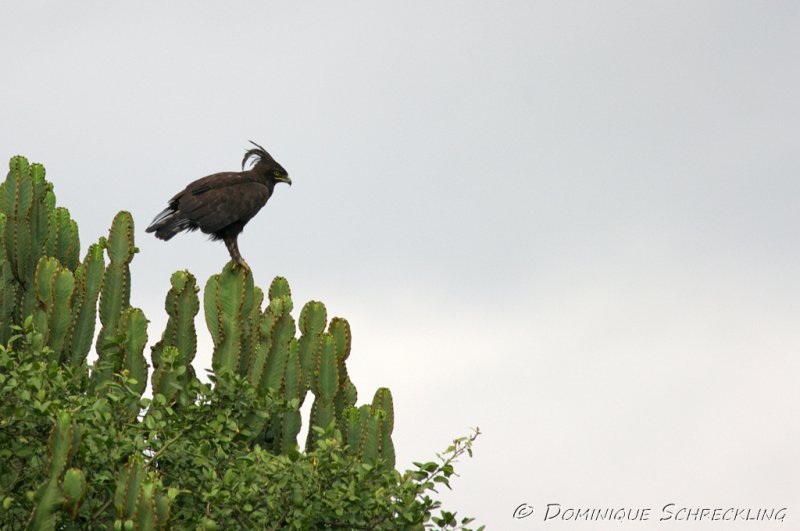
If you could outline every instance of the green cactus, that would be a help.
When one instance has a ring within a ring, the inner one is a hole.
[[[260,332],[261,321],[263,317],[261,309],[264,297],[264,292],[257,286],[253,286],[253,302],[247,315],[243,316],[242,348],[238,371],[241,376],[250,376],[251,368],[254,362],[254,358],[259,348]]]
[[[157,493],[161,482],[148,478],[142,456],[133,456],[123,469],[117,482],[114,500],[114,505],[120,525],[124,526],[127,521],[133,522],[132,528],[139,530],[159,530],[167,528],[170,504],[168,496]]]
[[[251,381],[263,388],[281,389],[289,355],[290,341],[294,338],[296,326],[290,313],[293,307],[288,284],[284,278],[276,277],[270,287],[269,293],[270,301],[261,323],[261,350],[265,352],[263,364],[260,368],[254,365],[251,371]]]
[[[78,338],[84,338],[88,327],[90,336],[94,330],[96,294],[79,318],[75,315],[83,306],[84,288],[78,278],[80,243],[77,225],[66,209],[56,207],[52,184],[46,181],[44,167],[39,164],[29,164],[26,158],[17,156],[11,159],[9,175],[0,186],[0,316],[0,340],[6,342],[10,336],[10,326],[21,324],[28,315],[37,314],[37,325],[42,328],[43,336],[49,336],[48,344],[56,353],[54,358],[81,365],[88,349],[82,347],[75,354],[71,354],[73,329],[78,328]],[[50,293],[47,287],[37,281],[36,274],[42,258],[52,258],[58,261],[59,273],[55,293]],[[70,273],[73,277],[75,293],[68,308],[59,302],[48,298],[50,294],[61,298],[68,288]],[[49,310],[44,311],[42,306],[48,306]]]
[[[393,405],[391,394],[388,388],[381,388],[376,391],[371,405],[363,405],[358,408],[351,406],[346,407],[343,412],[343,425],[342,434],[351,454],[361,456],[366,463],[375,464],[380,460],[383,467],[390,469],[395,467],[395,454],[394,447],[391,437],[394,422]]]
[[[385,467],[390,468],[394,468],[395,464],[395,454],[393,442],[391,438],[394,425],[394,412],[392,395],[388,388],[379,388],[375,393],[372,404],[372,411],[380,411],[384,413],[380,426],[381,431],[380,438],[380,456]]]
[[[171,288],[166,297],[165,308],[169,316],[165,330],[160,341],[153,346],[151,355],[154,371],[152,380],[153,394],[160,393],[170,400],[175,396],[178,390],[175,386],[184,385],[193,375],[191,363],[197,351],[197,337],[194,320],[199,310],[198,288],[194,276],[187,271],[176,271],[171,278]],[[164,360],[165,348],[173,347],[176,351],[170,354],[170,360]],[[177,372],[177,367],[185,367],[180,376]]]
[[[336,420],[335,411],[335,402],[336,394],[339,388],[339,365],[336,355],[335,342],[333,336],[326,332],[321,337],[321,342],[319,352],[314,368],[314,372],[310,388],[315,396],[310,415],[310,426],[326,429]],[[306,450],[311,451],[319,437],[319,433],[310,428],[307,438]]]
[[[10,162],[10,171],[3,187],[4,210],[9,219],[6,228],[5,240],[6,248],[6,255],[10,262],[16,279],[21,283],[27,281],[32,275],[28,274],[32,245],[30,239],[30,224],[31,210],[33,206],[33,184],[30,165],[25,157],[13,157]]]
[[[299,319],[300,338],[295,338],[296,326],[291,314],[293,307],[289,285],[283,277],[275,277],[268,292],[269,298],[263,313],[259,314],[261,292],[252,282],[250,274],[234,270],[228,264],[222,273],[209,279],[204,296],[205,315],[215,346],[214,370],[225,367],[240,373],[262,389],[270,388],[288,404],[300,406],[310,388],[315,397],[311,412],[310,426],[326,429],[334,425],[344,435],[349,430],[357,429],[355,448],[358,454],[374,463],[381,457],[386,464],[394,465],[394,452],[391,443],[391,397],[386,389],[379,390],[373,405],[356,409],[357,391],[348,375],[346,364],[351,348],[351,334],[349,324],[342,318],[333,318],[328,324],[325,306],[313,300],[304,306]],[[269,421],[265,432],[263,419],[254,414],[244,420],[251,433],[263,433],[262,441],[273,451],[284,454],[297,446],[297,437],[302,424],[299,410],[293,408]],[[306,448],[311,451],[320,435],[318,431],[311,429],[306,440]],[[259,322],[257,338],[252,336],[252,322]],[[359,412],[354,423],[349,420],[353,411]]]
[[[34,268],[39,258],[32,253],[31,232],[31,215],[34,203],[34,186],[31,167],[24,157],[13,157],[11,161],[9,174],[3,186],[4,208],[7,218],[5,238],[6,256],[17,284],[24,289],[17,289],[16,294],[14,322],[19,323],[31,312],[35,304],[35,297],[32,289]],[[35,164],[36,169],[35,174],[38,176],[44,172]]]
[[[180,352],[177,347],[171,346],[165,346],[159,352],[157,365],[154,360],[154,365],[151,383],[153,395],[163,395],[167,402],[174,402],[181,389],[185,389],[185,383],[188,379],[188,370],[186,366],[179,364]]]
[[[137,308],[129,307],[124,310],[121,320],[117,323],[117,336],[107,338],[100,351],[100,355],[92,373],[91,389],[97,393],[112,379],[113,375],[124,371],[127,375],[129,387],[141,395],[146,388],[149,367],[144,356],[143,351],[147,341],[147,320],[143,312]],[[134,416],[139,412],[135,408],[131,412]]]
[[[47,239],[45,241],[45,252],[47,256],[52,256],[57,257],[62,264],[73,272],[79,264],[80,243],[77,223],[70,218],[69,212],[66,208],[58,207],[49,212]]]
[[[130,306],[130,264],[135,254],[133,217],[123,210],[115,216],[108,235],[89,247],[82,262],[77,225],[65,208],[56,206],[56,199],[43,167],[16,156],[11,161],[7,179],[0,186],[0,340],[6,344],[16,327],[30,317],[35,332],[30,337],[32,351],[48,347],[54,361],[85,369],[99,313],[100,325],[96,346],[99,360],[93,370],[89,392],[96,392],[117,373],[126,372],[128,387],[143,395],[150,369],[142,351],[147,341],[147,320],[141,310]],[[204,315],[214,344],[212,366],[215,372],[232,371],[290,406],[265,421],[263,412],[255,412],[236,422],[270,451],[284,454],[297,451],[302,422],[299,408],[310,390],[313,396],[306,449],[313,450],[323,430],[338,429],[350,452],[368,463],[394,467],[395,454],[391,438],[394,421],[392,398],[388,389],[378,389],[371,403],[356,407],[358,394],[346,368],[353,341],[348,321],[334,316],[330,321],[323,303],[312,300],[303,307],[296,323],[289,284],[284,277],[275,277],[266,293],[254,284],[252,273],[227,264],[220,273],[209,278],[203,296]],[[152,391],[172,401],[195,377],[191,365],[198,347],[194,319],[200,308],[196,278],[186,270],[173,273],[165,305],[169,320],[159,342],[152,348]],[[89,481],[80,468],[67,469],[78,440],[78,432],[69,413],[60,413],[49,440],[50,457],[46,477],[33,496],[34,506],[27,526],[31,529],[52,529],[78,519]],[[165,529],[169,517],[170,499],[161,493],[157,469],[144,466],[146,452],[131,458],[122,471],[113,500],[119,528]],[[137,422],[138,406],[132,406],[130,422]]]
[[[42,257],[37,268],[34,280],[33,290],[40,304],[34,307],[32,315],[34,325],[37,331],[42,332],[45,342],[49,334],[48,311],[48,305],[51,310],[54,303],[52,300],[52,281],[59,267],[58,261],[52,258]]]
[[[10,305],[11,293],[15,296],[15,310],[11,320],[4,312],[4,328],[14,323],[18,324],[34,311],[37,301],[33,287],[36,268],[42,256],[57,258],[63,267],[73,272],[76,267],[80,245],[76,223],[70,217],[66,209],[56,207],[51,183],[46,181],[44,167],[39,164],[29,164],[26,158],[17,156],[11,159],[9,173],[6,180],[0,187],[0,211],[4,214],[2,256],[0,260],[0,269],[5,269],[2,263],[8,263],[5,280],[14,287],[4,293],[4,301],[0,306],[6,311]],[[9,335],[6,328],[1,335]],[[9,272],[13,281],[8,277]]]
[[[7,217],[4,212],[0,212],[0,343],[6,345],[11,335],[11,330],[10,325],[14,323],[14,319],[16,307],[19,284],[13,275],[11,263],[7,260],[6,255],[5,238]],[[0,205],[5,204],[0,199]],[[0,186],[1,192],[4,186]]]
[[[339,317],[335,317],[331,319],[329,326],[329,332],[334,340],[334,344],[338,366],[339,387],[335,399],[335,414],[340,431],[344,431],[344,417],[343,412],[345,408],[355,405],[357,398],[357,392],[356,388],[350,380],[347,370],[346,361],[350,354],[351,346],[351,333],[349,323],[344,319]]]
[[[90,246],[83,261],[75,270],[76,293],[73,302],[73,308],[69,349],[65,359],[71,366],[76,367],[85,363],[86,357],[91,347],[95,329],[97,312],[97,300],[102,284],[105,270],[104,251],[106,240],[102,237],[99,242]]]
[[[341,317],[334,317],[328,325],[328,331],[321,334],[320,346],[316,351],[316,357],[306,361],[311,373],[310,387],[315,396],[311,414],[310,425],[325,428],[333,421],[341,433],[345,434],[348,429],[348,419],[347,410],[356,404],[358,391],[349,378],[345,361],[349,357],[351,345],[351,334],[348,322]],[[324,307],[321,303],[314,302],[306,304],[307,312],[305,323],[301,314],[301,325],[310,337],[314,337],[324,325]],[[306,446],[307,450],[312,449],[318,436],[314,430],[309,430]],[[311,353],[315,351],[309,346],[305,345]]]
[[[130,263],[138,249],[134,247],[133,220],[130,212],[122,211],[114,217],[105,246],[109,259],[103,278],[99,306],[99,314],[101,326],[96,345],[98,356],[97,366],[92,375],[94,390],[111,378],[112,374],[122,368],[124,355],[122,344],[126,341],[120,330],[120,322],[130,307]]]
[[[299,320],[299,326],[301,333],[298,345],[299,356],[302,370],[301,399],[305,397],[306,392],[310,387],[319,353],[321,342],[321,336],[327,324],[327,316],[326,309],[323,303],[316,301],[310,301],[302,308]]]
[[[134,245],[133,231],[134,227],[131,213],[122,210],[114,217],[106,244],[106,249],[110,261],[105,271],[100,298],[100,314],[101,328],[98,338],[98,354],[102,355],[103,345],[109,338],[117,335],[119,322],[129,305],[130,297],[130,263],[137,250]]]
[[[76,520],[80,506],[86,492],[86,484],[85,475],[81,469],[73,468],[66,471],[62,486],[64,500],[62,509],[66,511],[70,518]]]
[[[49,461],[47,469],[47,478],[34,495],[34,507],[27,525],[27,529],[34,530],[54,530],[56,523],[56,515],[59,508],[65,501],[65,496],[61,484],[61,478],[69,460],[79,442],[79,434],[73,422],[71,414],[67,412],[60,412],[57,417],[49,439]],[[70,496],[75,492],[70,484]]]
[[[346,432],[346,427],[345,423],[346,419],[344,412],[347,408],[356,405],[358,394],[355,386],[350,380],[348,376],[337,393],[334,403],[335,409],[335,414],[337,421],[337,426],[342,433]]]
[[[349,323],[344,319],[339,317],[335,317],[329,322],[328,330],[334,339],[336,352],[339,368],[340,383],[343,383],[347,378],[346,361],[350,354],[352,338]]]
[[[210,277],[205,288],[204,299],[205,317],[214,345],[212,360],[212,367],[215,372],[226,370],[235,372],[239,371],[244,331],[244,316],[249,316],[254,300],[253,277],[249,271],[233,268],[233,262],[228,262],[221,273]]]
[[[55,198],[52,184],[45,180],[45,169],[41,164],[35,163],[30,165],[30,175],[32,187],[32,200],[30,206],[28,221],[29,238],[31,255],[27,264],[28,273],[30,276],[31,268],[35,268],[37,259],[41,256],[52,256],[60,260],[62,256],[48,252],[46,243],[49,235],[49,221],[50,213],[55,209]]]
[[[285,454],[297,448],[297,438],[302,426],[302,420],[299,409],[299,394],[301,382],[301,371],[298,354],[296,338],[292,338],[288,346],[288,352],[285,359],[284,372],[281,376],[278,388],[271,388],[278,393],[276,394],[287,403],[288,409],[272,417],[264,436],[266,447],[271,451],[278,454]],[[258,419],[248,419],[250,426],[258,428]]]
[[[294,336],[295,332],[295,323],[290,313],[293,307],[288,284],[283,277],[275,277],[268,292],[270,300],[263,314],[259,311],[263,293],[258,287],[247,285],[244,300],[253,300],[248,310],[242,312],[243,318],[242,348],[237,370],[255,385],[263,389],[270,388],[279,394],[287,392],[285,381],[288,373],[288,401],[294,398],[299,402],[301,375]],[[292,410],[286,414],[271,419],[268,430],[262,434],[264,427],[264,420],[255,414],[247,416],[245,423],[251,432],[257,435],[261,433],[270,448],[279,453],[282,449],[296,446],[296,437],[301,425],[298,411]]]
[[[46,180],[44,167],[14,156],[6,181],[0,185],[0,341],[7,342],[12,328],[32,314],[36,341],[50,348],[54,360],[77,367],[85,365],[99,313],[100,325],[96,346],[99,358],[92,377],[92,389],[96,390],[116,372],[127,371],[130,385],[139,393],[144,393],[149,368],[142,351],[147,341],[147,321],[141,310],[130,307],[130,264],[136,252],[132,214],[122,211],[115,216],[108,237],[89,247],[81,263],[77,225],[65,208],[57,207],[52,185]],[[261,389],[269,389],[293,407],[271,420],[266,431],[255,419],[251,427],[271,441],[271,450],[285,453],[296,447],[302,420],[298,409],[310,390],[313,396],[310,427],[338,428],[352,449],[369,462],[395,463],[391,437],[394,418],[389,390],[379,388],[371,405],[355,407],[359,395],[346,370],[352,342],[350,326],[343,318],[328,319],[324,304],[313,300],[304,306],[296,323],[292,315],[293,303],[286,278],[276,276],[266,294],[254,284],[252,273],[226,265],[221,273],[209,278],[203,298],[204,314],[214,345],[212,365],[215,372],[229,370],[245,377]],[[188,270],[174,273],[165,305],[169,318],[161,340],[152,348],[153,392],[172,400],[194,375],[191,364],[198,348],[194,319],[200,307],[197,282]],[[76,515],[86,481],[79,469],[71,470],[63,495],[64,510]],[[143,515],[147,523],[159,515],[158,499],[144,491],[156,488],[140,480],[135,490],[149,500],[134,513],[123,511],[120,516]],[[320,432],[311,429],[305,447],[312,449]]]
[[[117,486],[114,499],[114,504],[118,517],[130,516],[134,514],[142,483],[144,482],[146,475],[146,471],[143,465],[143,458],[140,456],[133,456],[122,470],[117,481]]]
[[[361,455],[362,449],[367,430],[368,421],[372,413],[371,406],[366,404],[359,407],[351,406],[345,409],[344,414],[345,418],[346,430],[343,434],[345,442],[348,444],[349,452],[354,455]]]
[[[72,320],[72,301],[75,284],[73,273],[69,269],[63,268],[57,259],[53,258],[42,257],[36,270],[34,283],[36,296],[39,303],[33,310],[35,328],[43,333],[47,346],[51,348],[56,361],[60,361],[59,356],[64,350]]]
[[[129,378],[133,378],[136,382],[130,382],[130,386],[141,395],[146,388],[148,372],[148,365],[143,354],[143,351],[147,341],[147,320],[141,309],[130,307],[125,311],[120,326],[120,334],[123,339],[122,346],[121,369],[127,370]]]
[[[289,345],[289,351],[283,380],[282,397],[288,403],[298,404],[295,408],[285,411],[279,419],[280,425],[279,432],[280,436],[276,440],[278,445],[276,451],[284,454],[297,447],[297,438],[302,426],[302,420],[299,408],[301,393],[305,394],[302,385],[302,370],[299,357],[298,344],[297,340],[293,338]]]

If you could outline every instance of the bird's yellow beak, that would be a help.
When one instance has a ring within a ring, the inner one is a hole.
[[[288,176],[283,176],[276,179],[276,180],[280,182],[284,182],[291,186],[292,185],[292,181],[290,177]]]

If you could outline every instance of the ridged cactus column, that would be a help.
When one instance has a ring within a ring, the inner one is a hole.
[[[351,454],[358,455],[366,462],[374,464],[380,459],[384,467],[393,468],[395,464],[395,457],[394,446],[391,438],[394,422],[394,415],[392,397],[388,388],[380,388],[376,392],[371,405],[363,405],[358,408],[349,405],[344,411],[344,422],[345,428],[342,432]]]
[[[70,217],[66,209],[55,207],[55,196],[52,190],[52,184],[45,180],[45,168],[40,164],[29,164],[26,158],[17,156],[10,160],[10,170],[6,179],[0,186],[0,211],[3,215],[2,228],[2,246],[0,260],[0,277],[5,287],[0,304],[3,319],[0,331],[1,336],[8,337],[8,328],[12,323],[20,324],[24,318],[31,314],[38,303],[34,287],[36,266],[42,256],[56,258],[63,267],[73,272],[77,266],[80,247],[77,225]],[[14,296],[14,312],[9,320],[7,312]]]
[[[8,218],[5,213],[0,212],[0,341],[3,345],[7,344],[12,332],[10,326],[15,323],[15,316],[18,292],[21,288],[19,283],[16,279],[12,270],[12,264],[6,257],[6,227]],[[4,188],[0,186],[0,191]]]
[[[34,283],[36,296],[39,303],[34,309],[33,314],[35,328],[43,334],[47,345],[52,349],[52,354],[58,362],[59,355],[63,352],[72,319],[72,300],[75,284],[74,277],[71,271],[62,267],[57,259],[53,258],[42,257],[36,270]]]
[[[253,291],[252,302],[248,313],[243,315],[242,330],[242,347],[238,371],[241,376],[249,376],[256,355],[259,349],[260,333],[261,323],[263,315],[261,309],[264,297],[264,294],[260,287],[253,285]]]
[[[345,432],[345,410],[355,404],[357,399],[357,390],[350,380],[347,372],[346,361],[350,354],[351,336],[349,324],[343,318],[333,317],[328,326],[328,331],[320,335],[320,342],[315,356],[306,362],[309,370],[310,388],[315,395],[310,422],[312,427],[327,428],[333,421],[341,432]],[[314,430],[309,430],[306,445],[306,450],[311,450],[316,442],[318,435]],[[322,303],[308,303],[316,305]]]
[[[99,307],[101,326],[97,341],[98,362],[93,374],[93,381],[95,388],[110,379],[113,373],[120,371],[127,365],[138,373],[137,381],[141,375],[141,361],[138,354],[129,352],[146,343],[146,319],[136,313],[129,315],[130,301],[130,263],[138,250],[134,247],[133,220],[129,212],[121,211],[114,218],[106,244],[106,249],[109,259],[104,275]],[[124,331],[119,327],[125,318]],[[146,379],[146,362],[144,366]]]
[[[79,264],[80,243],[77,225],[65,208],[57,207],[52,185],[46,180],[44,167],[39,164],[29,164],[26,158],[17,156],[11,159],[9,175],[0,186],[0,340],[4,343],[9,339],[11,325],[20,325],[28,315],[34,314],[41,332],[48,337],[48,345],[55,351],[54,358],[76,366],[84,363],[96,319],[96,299],[104,266],[102,253],[91,247],[84,264]],[[40,265],[46,267],[48,273],[58,272],[54,292],[37,274]],[[60,303],[69,283],[72,274],[74,286],[70,302],[66,307]],[[52,259],[45,266],[41,263],[42,258]]]
[[[327,312],[323,303],[316,301],[310,301],[302,308],[299,319],[299,325],[301,336],[298,341],[298,352],[302,370],[302,385],[301,394],[303,398],[310,387],[321,344],[321,336],[327,324]]]
[[[336,353],[336,357],[338,364],[339,388],[336,395],[335,402],[335,413],[340,431],[344,432],[345,428],[344,423],[344,410],[348,407],[355,405],[357,398],[357,392],[356,388],[349,378],[346,365],[346,361],[350,355],[351,345],[351,332],[349,323],[345,319],[338,317],[334,317],[329,324],[329,332],[334,340],[334,346]]]
[[[152,480],[148,475],[141,456],[131,457],[128,465],[123,468],[118,480],[114,500],[114,505],[118,519],[115,525],[122,529],[134,529],[144,531],[155,531],[167,528],[170,509],[169,497],[158,492],[160,485]]]
[[[153,394],[161,393],[170,402],[178,392],[173,384],[185,384],[193,374],[191,363],[197,351],[197,337],[194,320],[199,310],[198,288],[194,276],[187,271],[176,271],[171,278],[171,288],[166,297],[165,308],[169,316],[166,327],[161,339],[152,349],[152,359],[154,371],[152,381]],[[164,349],[171,347],[175,350],[170,352],[165,360]],[[184,368],[179,374],[178,367]]]
[[[47,478],[37,491],[34,498],[34,509],[28,522],[27,529],[39,531],[44,530],[55,530],[56,514],[62,504],[75,506],[79,501],[71,499],[75,492],[79,492],[86,487],[82,484],[75,484],[75,473],[70,474],[70,479],[67,485],[69,489],[66,499],[62,490],[61,479],[69,460],[79,442],[79,435],[69,413],[63,412],[58,414],[49,439],[49,452],[50,458],[47,470]]]
[[[380,433],[379,454],[385,466],[389,468],[394,468],[395,464],[395,455],[394,446],[391,437],[394,425],[394,412],[392,395],[388,388],[379,388],[375,393],[371,407],[373,413],[379,411],[383,413],[380,425]]]
[[[14,319],[18,322],[32,311],[35,301],[35,296],[32,288],[35,269],[39,256],[34,251],[31,228],[40,229],[43,224],[46,228],[46,221],[42,223],[39,213],[40,202],[43,198],[44,168],[36,163],[32,167],[24,157],[15,157],[11,159],[9,174],[0,193],[7,218],[5,239],[6,249],[6,256],[10,264],[14,277],[23,289],[18,290],[17,311]],[[40,240],[41,235],[38,230],[34,230],[33,239]]]
[[[70,343],[67,356],[64,360],[74,367],[84,364],[91,346],[95,330],[97,315],[97,300],[102,284],[105,270],[104,251],[106,242],[105,238],[101,238],[100,242],[90,246],[82,263],[76,268],[75,273],[76,292],[74,296]]]
[[[47,219],[48,223],[46,238],[44,242],[44,251],[47,256],[57,257],[63,266],[73,271],[77,268],[79,262],[80,244],[77,223],[70,218],[69,212],[66,208],[60,207],[54,208],[51,204]],[[52,203],[55,199],[51,193]]]
[[[283,381],[282,396],[290,405],[297,404],[294,408],[286,411],[277,419],[279,436],[276,440],[276,452],[285,453],[297,447],[297,438],[302,426],[302,420],[299,408],[300,403],[306,392],[302,384],[302,370],[300,362],[297,339],[292,339],[289,346],[289,351]]]
[[[258,352],[256,358],[250,368],[250,379],[255,385],[266,388],[281,389],[288,359],[291,340],[294,338],[296,326],[290,313],[293,308],[289,286],[285,278],[276,276],[271,285],[269,291],[269,303],[260,322],[260,339]]]
[[[339,388],[339,364],[337,359],[334,339],[332,335],[326,332],[322,334],[317,358],[314,363],[313,375],[311,381],[311,389],[315,396],[311,411],[310,426],[326,429],[336,419],[334,401]],[[311,428],[308,433],[306,447],[307,451],[313,450],[319,434]]]
[[[138,308],[128,307],[125,312],[118,328],[122,339],[122,351],[121,368],[127,371],[129,378],[133,378],[136,382],[129,382],[132,389],[136,390],[139,395],[143,393],[146,387],[149,368],[143,353],[147,340],[147,320],[143,312]]]
[[[129,212],[121,211],[114,217],[106,244],[106,249],[110,261],[106,268],[100,300],[100,320],[102,325],[98,339],[98,347],[102,345],[108,338],[116,335],[119,322],[125,310],[129,307],[130,295],[130,264],[137,249],[134,245],[133,231],[134,227],[132,216]]]
[[[211,276],[206,285],[204,295],[204,305],[206,322],[214,344],[214,350],[212,358],[212,367],[216,373],[225,369],[234,372],[239,371],[245,332],[245,318],[250,315],[254,299],[254,291],[253,278],[250,272],[232,268],[232,262],[228,262],[221,273]]]

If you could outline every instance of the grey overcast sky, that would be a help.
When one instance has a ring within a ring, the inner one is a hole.
[[[496,529],[620,529],[620,524],[543,521],[545,506],[652,508],[650,522],[622,525],[626,529],[800,529],[800,245],[800,3],[793,1],[665,1],[543,2],[533,1],[280,2],[16,2],[0,6],[0,159],[20,154],[45,164],[61,204],[73,211],[85,246],[105,234],[116,211],[132,211],[140,253],[133,262],[133,301],[150,318],[150,341],[158,340],[165,322],[163,301],[172,271],[189,267],[202,283],[228,260],[224,246],[199,234],[183,235],[166,244],[142,231],[170,196],[196,177],[237,168],[249,138],[262,144],[288,169],[295,186],[281,186],[240,238],[240,247],[263,287],[278,273],[290,279],[297,308],[311,298],[325,301],[331,314],[349,318],[355,337],[349,368],[364,401],[381,385],[392,388],[396,407],[395,439],[400,468],[429,457],[476,424],[484,433],[446,498],[447,505]],[[783,523],[657,522],[667,502],[680,507],[789,508]],[[203,335],[196,367],[210,367],[210,339]],[[511,514],[523,502],[535,508],[532,517],[516,521]]]

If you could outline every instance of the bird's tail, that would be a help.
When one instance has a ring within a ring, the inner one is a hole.
[[[150,233],[155,232],[156,237],[165,241],[170,239],[181,231],[188,230],[193,230],[197,228],[192,222],[170,207],[158,214],[147,228],[146,232]]]

